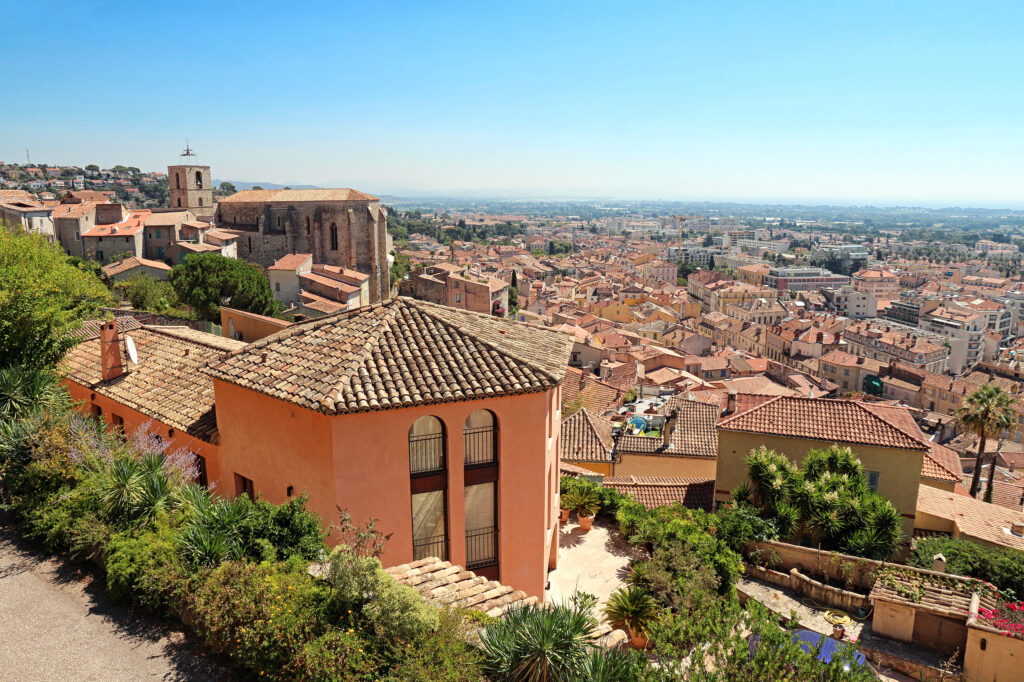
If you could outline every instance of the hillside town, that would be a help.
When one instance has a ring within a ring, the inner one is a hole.
[[[32,535],[97,561],[96,537],[117,531],[120,513],[159,533],[159,519],[119,476],[154,452],[188,462],[180,474],[135,472],[133,482],[158,474],[167,488],[157,508],[180,526],[180,573],[259,557],[303,563],[302,580],[327,580],[344,593],[365,542],[387,589],[412,588],[390,606],[433,624],[398,624],[351,592],[347,622],[375,637],[400,627],[414,641],[436,628],[436,607],[469,609],[486,632],[484,649],[481,675],[507,680],[485,645],[504,626],[552,608],[583,609],[590,624],[584,650],[677,679],[702,670],[738,670],[730,659],[673,657],[675,648],[709,643],[672,630],[707,606],[725,610],[744,649],[791,636],[799,644],[781,669],[816,670],[831,658],[799,658],[826,649],[866,679],[1011,680],[1024,643],[1011,615],[1024,581],[1024,391],[1024,276],[1020,270],[1021,216],[947,240],[915,238],[924,228],[753,214],[629,212],[621,208],[581,204],[576,212],[399,206],[357,189],[234,189],[191,160],[189,149],[163,173],[126,167],[1,165],[0,215],[9,252],[5,288],[14,293],[13,277],[39,286],[63,267],[78,288],[75,316],[33,321],[43,345],[4,340],[4,366],[54,369],[54,386],[75,407],[48,429],[102,428],[87,446],[95,451],[124,438],[142,454],[87,455],[96,474],[63,480],[94,503],[69,529],[41,519],[21,456],[0,459],[8,505]],[[239,504],[270,505],[313,520],[298,545],[277,544],[288,534],[242,536],[236,523],[216,520]],[[118,584],[203,623],[203,606],[154,588]],[[4,451],[51,457],[27,432],[5,426]],[[27,424],[40,415],[20,406],[14,379],[3,387],[7,424]],[[53,272],[11,264],[34,248],[48,252]]]

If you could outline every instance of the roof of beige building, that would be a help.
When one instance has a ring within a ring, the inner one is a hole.
[[[926,514],[948,521],[956,530],[958,535],[967,539],[974,539],[989,543],[1013,548],[1024,551],[1024,538],[1013,534],[1011,528],[1014,522],[1021,519],[1020,511],[975,499],[966,494],[945,491],[926,485],[920,485],[917,504],[918,514]]]
[[[337,414],[495,397],[547,390],[557,385],[564,376],[573,340],[568,335],[486,315],[402,297],[298,324],[252,344],[239,351],[209,363],[205,370],[210,376],[314,410]]]
[[[617,442],[618,451],[622,453],[682,457],[716,458],[718,449],[718,433],[715,426],[718,415],[718,406],[697,400],[678,399],[667,405],[666,414],[670,416],[667,425],[669,429],[668,444],[663,437],[632,435],[620,435]]]
[[[210,442],[217,442],[213,382],[198,370],[208,361],[246,345],[242,342],[181,327],[144,327],[130,332],[137,349],[139,361],[137,365],[124,356],[125,371],[122,376],[107,382],[102,381],[101,352],[97,324],[96,332],[71,349],[65,357],[64,364],[69,379],[97,393],[194,437]],[[127,330],[127,324],[118,322],[122,330]]]
[[[378,197],[348,188],[336,188],[332,189],[292,189],[270,190],[245,190],[219,200],[221,204],[256,202],[292,202],[296,203],[307,202],[352,201],[379,201]]]
[[[611,421],[592,413],[586,407],[582,407],[561,421],[561,452],[564,460],[576,461],[611,462],[614,443],[612,432],[613,426]]]
[[[158,261],[132,256],[116,262],[103,266],[102,270],[109,278],[140,267],[146,267],[169,272],[172,268],[162,261]]]
[[[719,429],[808,439],[914,450],[927,450],[927,445],[887,421],[858,401],[778,396],[746,411],[738,413],[721,421]]]

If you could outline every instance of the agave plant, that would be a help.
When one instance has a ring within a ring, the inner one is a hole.
[[[528,605],[511,610],[505,616],[490,623],[480,635],[483,658],[482,667],[490,679],[514,682],[554,682],[560,680],[586,679],[590,656],[596,644],[597,637],[594,620],[585,606],[577,602],[551,605]]]
[[[658,605],[650,594],[645,590],[636,586],[631,586],[619,590],[612,594],[604,608],[604,613],[609,623],[618,628],[626,629],[633,638],[637,635],[646,635],[648,625],[659,613]]]
[[[59,411],[59,408],[71,406],[68,394],[60,384],[58,378],[53,372],[25,367],[12,367],[0,370],[0,420],[15,420],[39,411]]]

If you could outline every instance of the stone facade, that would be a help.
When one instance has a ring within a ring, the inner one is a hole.
[[[325,189],[321,190],[247,190],[224,199],[217,203],[216,220],[217,226],[238,232],[238,257],[268,267],[286,255],[294,253],[312,253],[313,262],[348,268],[369,275],[370,302],[375,303],[390,298],[388,263],[387,214],[376,197],[349,189]]]
[[[210,166],[188,165],[168,166],[168,175],[170,206],[173,209],[185,209],[191,211],[194,215],[206,217],[213,215],[215,210]]]

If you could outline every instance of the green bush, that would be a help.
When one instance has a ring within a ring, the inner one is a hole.
[[[372,643],[366,640],[362,634],[351,631],[333,630],[305,644],[296,655],[291,671],[296,679],[345,682],[353,680],[375,680],[377,667],[372,654]]]
[[[331,601],[329,588],[301,571],[284,570],[284,565],[226,562],[211,571],[200,573],[198,583],[187,597],[186,608],[194,630],[209,647],[218,652],[226,654],[240,665],[269,678],[290,679],[294,655],[328,631]]]
[[[244,520],[240,523],[237,530],[242,551],[246,555],[254,558],[284,561],[295,555],[311,561],[322,559],[326,553],[326,534],[322,529],[321,518],[306,508],[309,497],[305,494],[280,505],[272,504],[261,499],[254,502],[242,497],[241,503],[247,507]]]
[[[165,523],[160,523],[155,530],[144,532],[138,535],[122,532],[113,536],[107,546],[106,561],[107,589],[114,598],[124,603],[141,607],[153,613],[180,613],[188,581],[188,575],[178,559],[177,546],[173,539],[172,532]]]
[[[1024,598],[1024,554],[1015,549],[984,547],[966,540],[952,537],[921,538],[915,542],[912,555],[908,561],[910,565],[921,568],[932,569],[934,555],[941,554],[946,558],[946,571],[953,574],[968,576],[992,583],[1011,600]]]

